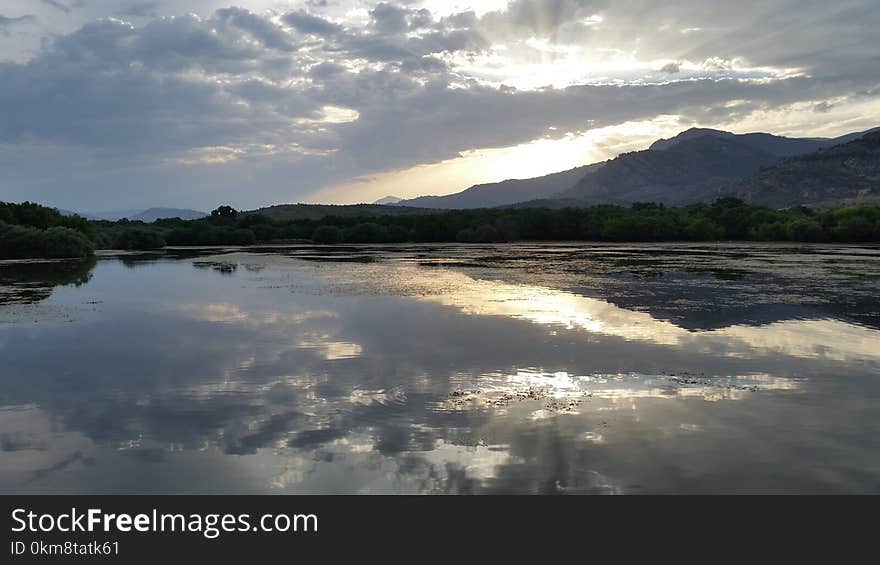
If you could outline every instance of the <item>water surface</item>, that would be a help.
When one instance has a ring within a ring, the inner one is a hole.
[[[0,493],[515,493],[880,492],[880,248],[859,246],[518,244],[489,246],[360,246],[182,250],[156,254],[106,254],[91,262],[0,262]]]

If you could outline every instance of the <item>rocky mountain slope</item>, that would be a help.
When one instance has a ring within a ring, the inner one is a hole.
[[[753,175],[735,183],[725,193],[749,202],[778,208],[799,205],[832,205],[880,202],[880,131],[875,131],[853,141],[804,155],[785,159],[761,169]]]
[[[859,132],[836,138],[790,138],[763,133],[737,134],[716,130],[692,128],[670,139],[658,140],[647,150],[623,154],[608,162],[601,170],[586,176],[571,189],[557,194],[553,198],[578,201],[583,205],[607,203],[626,204],[637,202],[653,202],[675,205],[712,201],[720,196],[731,194],[731,186],[780,161],[830,150],[840,144],[862,137],[866,132]],[[786,197],[779,196],[775,201],[781,206],[795,205],[801,203],[793,193]],[[837,179],[838,186],[843,186],[841,179]],[[780,189],[790,194],[790,189]],[[760,190],[756,185],[752,191]]]
[[[622,154],[591,175],[587,175],[574,187],[555,196],[574,199],[585,205],[606,203],[625,204],[636,202],[653,202],[675,205],[714,199],[731,181],[743,178],[778,159],[775,155],[726,138],[708,135],[680,141],[661,150],[646,150]]]

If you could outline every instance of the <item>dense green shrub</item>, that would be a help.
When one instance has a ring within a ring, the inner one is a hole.
[[[813,220],[804,218],[795,220],[788,224],[786,229],[788,238],[794,241],[811,242],[820,242],[828,240],[828,235],[820,224]]]
[[[788,232],[785,224],[780,221],[775,221],[773,222],[761,224],[751,231],[751,238],[761,241],[773,241],[788,240]]]
[[[84,258],[93,254],[94,250],[94,245],[85,235],[78,231],[70,228],[62,227],[51,227],[43,234],[45,249],[45,257],[60,258]]]
[[[321,225],[313,232],[311,238],[315,244],[334,244],[342,241],[342,232],[336,226],[328,225]]]
[[[166,242],[162,235],[156,231],[151,229],[137,228],[129,228],[121,230],[117,233],[112,246],[117,249],[136,250],[150,250],[165,247]]]
[[[688,222],[684,227],[683,233],[686,239],[694,241],[713,241],[722,239],[724,234],[723,228],[707,218],[703,217],[699,217]]]
[[[630,207],[603,205],[579,209],[575,208],[555,209],[521,208],[438,211],[434,214],[361,218],[328,217],[319,221],[303,220],[290,223],[282,229],[282,233],[313,234],[322,226],[332,226],[341,231],[345,242],[360,243],[408,241],[425,242],[456,241],[478,243],[523,240],[660,241],[698,241],[743,240],[823,242],[828,241],[880,241],[880,206],[863,206],[826,210],[815,210],[802,207],[780,210],[750,205],[737,199],[723,199],[711,204],[697,204],[676,208],[641,202]]]
[[[45,230],[21,225],[10,225],[3,222],[0,226],[0,258],[5,259],[32,258],[83,258],[91,256],[94,251],[94,245],[85,235],[73,229],[62,227],[52,227]]]
[[[394,224],[387,226],[387,241],[394,243],[406,242],[410,239],[410,235],[408,230],[401,226]]]
[[[386,242],[388,238],[387,228],[374,222],[367,222],[357,224],[345,231],[344,238],[346,242],[357,243],[379,243]]]
[[[871,222],[867,217],[860,215],[850,215],[842,218],[834,227],[832,231],[835,240],[840,241],[853,241],[857,242],[866,241],[876,238],[877,234],[877,226],[875,222]]]
[[[252,230],[236,228],[233,226],[216,226],[199,221],[194,221],[192,227],[175,229],[167,234],[166,239],[168,245],[192,245],[196,246],[205,245],[249,245],[256,242],[256,236]]]
[[[254,234],[256,241],[265,242],[281,238],[281,230],[274,225],[262,223],[259,224],[251,225],[250,228]]]
[[[751,205],[739,200],[726,198],[711,204],[701,203],[676,208],[650,203],[636,203],[631,206],[599,205],[586,208],[505,208],[462,210],[439,210],[434,213],[369,217],[333,217],[280,221],[263,214],[240,214],[229,206],[219,206],[210,217],[196,220],[164,219],[150,224],[128,221],[92,221],[76,216],[62,216],[57,210],[30,203],[16,204],[0,203],[0,221],[5,223],[0,249],[0,257],[81,256],[92,248],[155,249],[165,244],[179,246],[248,245],[282,239],[310,239],[316,243],[447,242],[489,243],[520,240],[639,241],[697,241],[744,240],[821,242],[825,241],[846,242],[880,241],[880,206],[866,205],[820,210],[802,207],[780,210]]]
[[[30,202],[26,202],[18,204],[14,203],[0,202],[0,220],[8,224],[37,228],[43,230],[53,227],[64,227],[76,230],[94,240],[97,235],[97,229],[95,223],[77,215],[67,216],[62,215],[58,210]]]

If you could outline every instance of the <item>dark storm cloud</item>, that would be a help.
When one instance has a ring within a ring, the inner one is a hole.
[[[880,83],[876,62],[880,13],[868,0],[835,3],[798,1],[721,3],[578,0],[516,0],[505,10],[480,15],[467,11],[439,18],[416,4],[388,3],[364,4],[363,19],[340,17],[346,7],[331,3],[276,15],[228,6],[198,17],[175,3],[176,14],[148,15],[173,8],[168,3],[142,2],[109,11],[139,16],[138,25],[115,19],[97,19],[58,37],[25,62],[0,62],[0,162],[10,179],[0,198],[69,195],[70,179],[84,171],[80,190],[126,202],[126,186],[159,191],[160,184],[205,206],[239,192],[239,182],[254,184],[249,205],[297,199],[323,186],[382,171],[441,161],[473,149],[511,146],[537,139],[669,114],[681,115],[682,123],[729,123],[757,110],[773,110],[804,101],[821,122],[851,100],[874,100]],[[551,63],[556,54],[539,51],[528,44],[534,39],[562,48],[577,47],[585,64],[612,51],[650,64],[653,82],[639,74],[608,84],[577,84],[566,88],[521,90],[479,80],[481,72],[505,72],[521,63]],[[355,118],[323,120],[327,107],[341,108]],[[225,151],[222,165],[192,165],[207,154],[217,162],[217,147]],[[146,172],[143,181],[118,182],[133,169]],[[14,24],[8,16],[0,20],[0,29]],[[475,65],[477,72],[462,71],[461,66]]]

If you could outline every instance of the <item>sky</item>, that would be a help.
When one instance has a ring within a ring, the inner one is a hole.
[[[388,2],[353,0],[146,0],[4,0],[0,6],[0,200],[29,200],[72,210],[95,211],[166,206],[209,210],[224,202],[242,210],[280,203],[366,203],[390,194],[402,197],[454,193],[476,183],[536,176],[610,158],[695,126],[796,136],[833,136],[880,126],[880,13],[875,0],[672,1],[620,0],[399,0]]]

